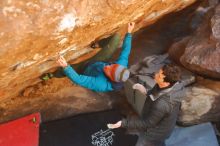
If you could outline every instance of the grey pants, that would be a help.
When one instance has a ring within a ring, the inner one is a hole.
[[[163,141],[152,140],[148,140],[144,134],[145,133],[140,133],[139,136],[138,140],[135,146],[165,146],[165,142]]]

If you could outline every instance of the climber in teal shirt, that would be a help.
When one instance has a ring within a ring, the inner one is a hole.
[[[128,61],[131,49],[132,36],[131,33],[134,27],[134,22],[128,24],[128,32],[125,37],[123,43],[122,47],[122,51],[117,61],[113,63],[111,63],[99,61],[89,64],[85,69],[83,73],[84,74],[78,74],[71,66],[67,64],[66,60],[62,57],[60,57],[57,61],[63,68],[63,70],[66,76],[73,82],[81,86],[92,90],[98,92],[104,92],[121,89],[123,84],[129,77],[130,73],[128,69],[127,70],[128,65]]]

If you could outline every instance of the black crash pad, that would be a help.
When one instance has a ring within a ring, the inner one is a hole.
[[[106,111],[93,113],[85,114],[80,115],[64,119],[45,123],[42,123],[40,129],[40,146],[134,146],[137,140],[137,136],[131,135],[126,134],[126,129],[122,128],[114,129],[107,129],[107,123],[114,123],[121,119],[122,115],[118,111],[114,110],[109,110],[111,111]]]

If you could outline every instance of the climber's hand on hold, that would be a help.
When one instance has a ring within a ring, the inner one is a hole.
[[[135,24],[135,22],[131,22],[129,23],[128,24],[128,33],[131,33],[133,31]]]
[[[63,56],[59,56],[58,60],[57,61],[57,62],[60,66],[64,68],[68,66],[68,65],[64,57]]]

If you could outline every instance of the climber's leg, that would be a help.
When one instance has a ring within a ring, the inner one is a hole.
[[[97,54],[89,59],[86,60],[77,64],[73,64],[71,65],[77,72],[82,73],[87,65],[91,63],[91,62],[102,61],[109,61],[109,60],[113,55],[116,51],[118,47],[120,40],[120,35],[116,33],[116,34],[111,37],[108,43],[105,42],[106,40],[105,41],[100,43],[100,47],[102,48]],[[60,78],[65,77],[65,73],[64,75],[63,70],[60,66],[57,70],[51,73],[47,73],[40,77],[43,80],[47,80],[53,77]]]
[[[91,61],[109,61],[110,57],[111,58],[118,48],[118,46],[120,42],[120,35],[117,33],[113,35],[110,39],[108,43],[100,43],[100,47],[102,48],[95,56],[89,59]]]

